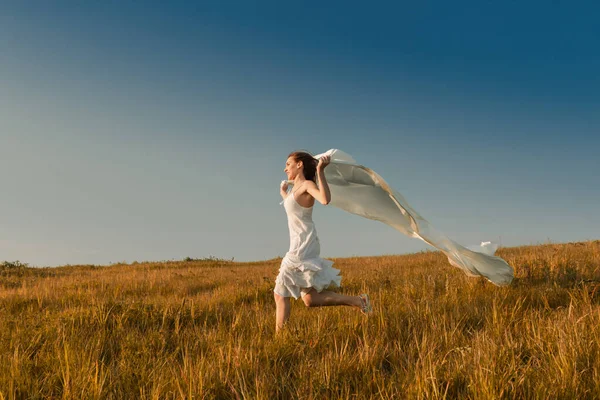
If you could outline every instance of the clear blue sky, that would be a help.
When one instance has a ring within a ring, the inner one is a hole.
[[[287,153],[300,148],[316,153],[339,147],[379,173],[436,227],[466,246],[493,239],[506,246],[600,238],[599,185],[600,115],[600,8],[596,2],[337,2],[125,2],[13,2],[0,5],[0,260],[15,260],[42,265],[176,259],[213,256],[256,261],[284,255],[289,245],[286,220],[278,192]],[[384,225],[317,204],[314,215],[325,257],[407,253],[429,247]]]

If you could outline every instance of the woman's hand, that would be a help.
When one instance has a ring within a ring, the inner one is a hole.
[[[288,185],[287,180],[283,180],[280,185],[280,191],[287,192],[288,188]]]
[[[332,158],[328,155],[325,155],[320,158],[317,166],[317,170],[321,170],[321,171],[330,163],[331,159]]]

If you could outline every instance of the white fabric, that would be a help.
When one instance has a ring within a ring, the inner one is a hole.
[[[320,242],[312,218],[313,207],[307,208],[300,205],[295,198],[294,192],[288,194],[283,203],[287,215],[290,240],[290,247],[282,261],[276,281],[274,292],[281,296],[298,298],[306,293],[313,287],[318,293],[330,286],[340,286],[341,282],[340,271],[332,267],[333,261],[320,258]]]
[[[325,155],[329,155],[332,161],[325,169],[325,175],[331,191],[331,205],[357,215],[384,223],[411,237],[420,239],[440,250],[447,256],[450,264],[461,269],[469,276],[483,276],[496,285],[505,285],[510,284],[514,276],[512,267],[507,264],[501,257],[493,256],[498,246],[490,242],[483,242],[479,247],[468,249],[455,242],[442,233],[436,230],[408,204],[401,194],[394,190],[374,171],[357,163],[351,156],[338,149],[332,149],[314,157],[318,159]]]

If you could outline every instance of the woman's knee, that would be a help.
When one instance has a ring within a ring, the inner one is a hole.
[[[277,304],[284,304],[286,303],[286,299],[289,299],[287,298],[282,296],[276,293],[274,293],[274,299]]]
[[[314,300],[312,297],[311,293],[308,293],[301,297],[304,303],[307,307],[313,307],[314,305]]]

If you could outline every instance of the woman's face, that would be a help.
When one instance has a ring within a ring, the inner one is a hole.
[[[293,157],[289,157],[286,162],[286,165],[284,171],[287,174],[288,180],[294,180],[298,174],[301,169],[302,163],[301,161],[296,161]]]

